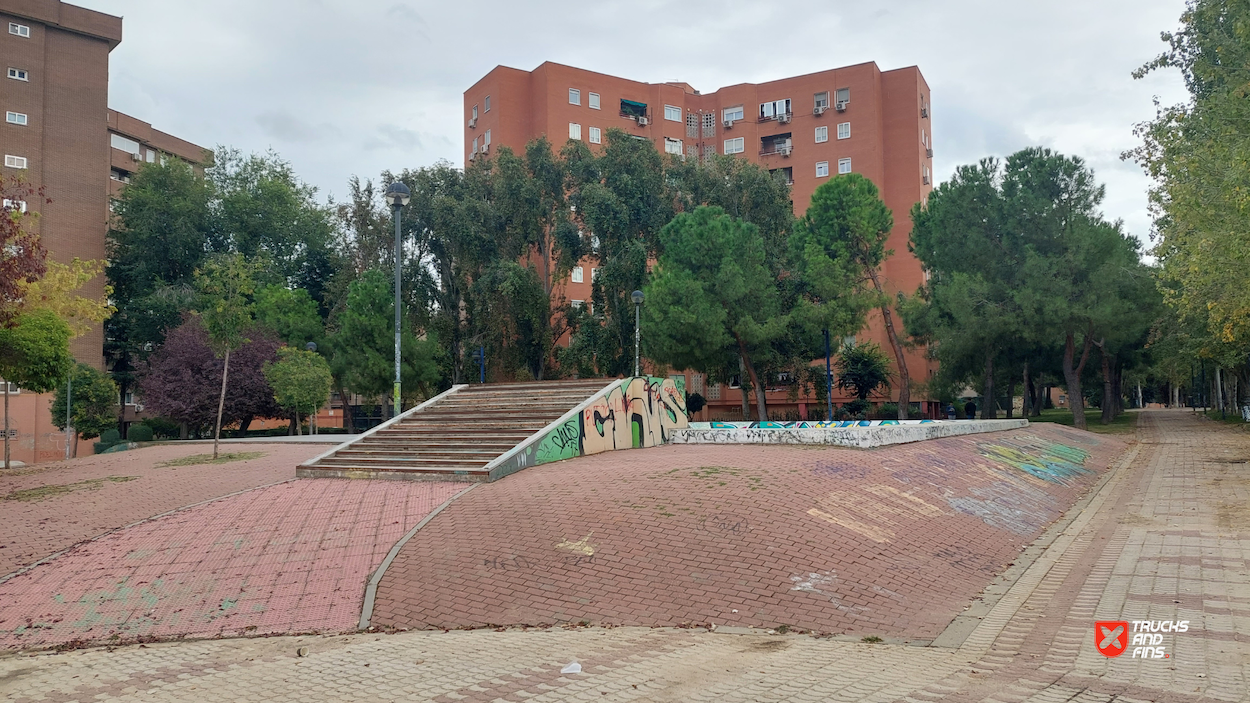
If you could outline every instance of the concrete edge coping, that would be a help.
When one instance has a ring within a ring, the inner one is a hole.
[[[354,435],[352,439],[341,443],[321,454],[298,465],[298,468],[312,467],[318,462],[378,432],[402,421],[410,416],[439,401],[468,387],[469,384],[456,384],[449,389],[394,417],[358,435]]]
[[[1087,512],[1091,504],[1104,502],[1112,489],[1111,484],[1133,463],[1140,451],[1141,442],[1134,442],[1109,464],[1109,468],[1100,479],[1039,537],[1023,549],[1013,565],[1002,572],[976,596],[983,602],[957,615],[928,646],[957,650],[962,649],[970,638],[984,628],[1002,630],[1018,608],[996,614],[1003,623],[997,624],[991,620],[994,611],[1011,607],[1006,601],[1010,595],[1016,597],[1022,605],[1093,517],[1093,513]],[[1065,543],[1056,545],[1066,535]]]
[[[488,473],[503,464],[526,448],[539,441],[556,428],[579,414],[594,401],[604,396],[615,387],[623,383],[627,379],[621,378],[612,380],[607,386],[593,394],[557,419],[520,442],[511,449],[497,457],[486,465],[483,469]]]
[[[867,427],[789,428],[686,428],[673,430],[671,442],[678,444],[748,444],[775,445],[823,445],[871,449],[883,446],[1027,428],[1031,423],[1025,418],[981,420],[939,424],[935,423],[900,425],[883,425]],[[783,437],[796,441],[782,441]]]
[[[438,514],[458,498],[466,494],[476,487],[481,484],[473,483],[453,495],[425,516],[396,542],[371,576],[366,586],[360,619],[358,625],[358,630],[365,630],[369,628],[374,608],[377,589],[385,573],[400,551],[415,534]]]
[[[142,524],[169,516],[182,511],[191,509],[253,491],[293,482],[299,480],[297,477],[259,486],[247,488],[227,494],[211,498],[188,505],[175,508],[114,528],[109,529],[97,535],[74,543],[60,550],[5,575],[0,575],[0,585],[35,568],[51,561],[79,547],[102,539],[120,531]]]

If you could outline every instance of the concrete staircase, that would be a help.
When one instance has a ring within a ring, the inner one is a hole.
[[[576,380],[458,386],[347,443],[309,461],[297,468],[297,477],[391,478],[413,480],[489,481],[488,464],[544,428],[611,383],[611,379]]]

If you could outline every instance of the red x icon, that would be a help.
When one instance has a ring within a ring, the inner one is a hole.
[[[1099,652],[1107,657],[1116,657],[1123,654],[1128,644],[1128,621],[1097,621],[1095,625],[1095,643]]]

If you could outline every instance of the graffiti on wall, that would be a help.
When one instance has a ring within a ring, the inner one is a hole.
[[[534,465],[618,449],[656,446],[666,442],[672,430],[688,427],[684,394],[671,379],[655,377],[635,377],[626,379],[592,402],[577,415],[566,420],[540,441],[535,452]]]
[[[928,419],[920,420],[865,420],[827,421],[754,421],[750,422],[714,421],[707,423],[694,423],[697,428],[724,429],[816,429],[905,425],[934,424],[934,420]]]

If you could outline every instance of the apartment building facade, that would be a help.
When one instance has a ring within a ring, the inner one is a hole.
[[[110,52],[122,41],[122,19],[55,0],[0,0],[0,58],[7,75],[0,83],[0,108],[6,115],[0,127],[0,150],[5,156],[0,171],[6,177],[20,177],[36,188],[43,188],[51,202],[28,206],[40,212],[33,224],[52,260],[105,259],[110,201],[141,163],[172,157],[184,159],[200,168],[211,163],[211,154],[203,148],[154,129],[151,125],[108,108],[108,64]],[[14,459],[30,463],[64,457],[64,435],[51,425],[51,394],[37,395],[12,387],[10,427]],[[78,361],[103,369],[103,329],[99,326],[71,342],[71,352]],[[84,286],[82,295],[101,298],[106,284],[102,276]]]
[[[619,128],[631,135],[652,141],[659,150],[688,159],[724,154],[745,158],[783,176],[791,185],[796,215],[804,213],[817,186],[843,173],[861,173],[877,185],[895,223],[886,247],[894,252],[882,268],[884,284],[890,293],[912,293],[925,281],[921,264],[908,250],[911,206],[924,200],[932,187],[932,135],[929,88],[917,66],[883,72],[871,62],[763,83],[731,85],[705,95],[684,82],[644,83],[549,62],[529,72],[499,65],[464,92],[466,164],[506,145],[519,153],[527,142],[544,135],[558,147],[569,139],[585,140],[593,150],[602,144],[608,128]],[[796,400],[782,379],[772,379],[768,396],[771,410],[783,417],[823,416],[823,399],[801,396]],[[741,396],[737,389],[708,386],[696,374],[687,380],[689,390],[702,393],[710,402],[704,418],[739,417]],[[589,300],[595,262],[587,259],[562,286],[569,300]],[[907,364],[913,383],[926,381],[936,369],[920,350],[908,351]],[[857,339],[874,341],[891,353],[880,312],[874,311]],[[913,409],[936,417],[937,403],[913,393]]]

